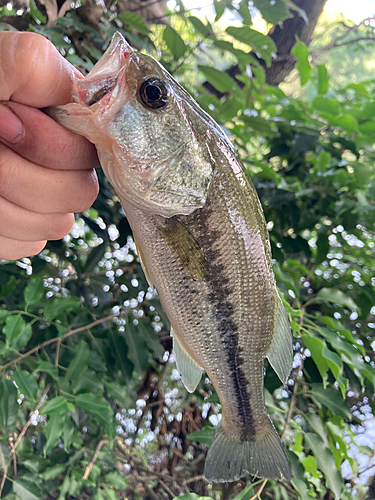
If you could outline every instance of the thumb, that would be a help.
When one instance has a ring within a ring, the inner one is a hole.
[[[0,37],[0,101],[6,101],[10,100],[38,108],[63,104],[70,102],[74,81],[82,76],[57,50],[52,43],[42,36],[34,33],[8,32],[1,32]]]

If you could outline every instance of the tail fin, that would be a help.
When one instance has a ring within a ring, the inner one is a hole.
[[[226,482],[235,481],[248,474],[258,477],[276,480],[286,479],[291,481],[291,470],[285,452],[278,435],[268,415],[265,421],[265,428],[258,434],[247,439],[241,441],[240,436],[233,436],[226,433],[221,422],[219,423],[206,459],[204,474],[206,478],[209,482]]]

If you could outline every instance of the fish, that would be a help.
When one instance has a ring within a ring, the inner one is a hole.
[[[278,292],[274,275],[269,237],[262,207],[255,189],[232,144],[220,127],[174,79],[158,61],[133,49],[120,33],[115,33],[107,50],[88,75],[77,82],[71,103],[49,110],[49,114],[64,127],[87,138],[96,146],[103,171],[118,195],[132,230],[139,258],[149,284],[156,289],[162,306],[170,321],[175,360],[183,382],[189,392],[195,391],[204,371],[213,384],[221,404],[222,414],[206,458],[204,473],[209,482],[230,482],[248,475],[276,480],[291,480],[291,471],[282,443],[265,407],[264,394],[264,359],[268,360],[283,384],[287,382],[293,363],[293,343],[288,317]]]

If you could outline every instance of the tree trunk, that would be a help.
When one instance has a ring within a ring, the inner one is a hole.
[[[291,9],[293,16],[278,25],[274,26],[267,35],[274,40],[277,50],[277,57],[271,61],[270,67],[266,67],[265,61],[257,56],[253,51],[248,54],[254,58],[264,67],[266,75],[266,83],[273,86],[278,86],[288,75],[293,69],[297,59],[290,53],[298,38],[307,45],[311,42],[312,36],[316,26],[327,0],[295,0],[294,3],[298,8],[305,11],[308,22],[296,11]],[[226,73],[236,80],[241,89],[245,84],[235,78],[242,73],[238,65],[234,65],[226,70]],[[208,91],[220,99],[224,94],[220,92],[209,82],[205,82],[203,85]]]
[[[275,86],[279,85],[293,69],[296,61],[291,51],[296,43],[296,36],[305,44],[309,45],[311,41],[313,33],[327,0],[294,0],[296,6],[304,10],[308,20],[308,25],[305,21],[296,11],[293,11],[293,17],[285,20],[283,23],[272,28],[268,34],[273,40],[277,48],[277,58],[272,61],[271,66],[265,69],[266,75],[266,83]]]

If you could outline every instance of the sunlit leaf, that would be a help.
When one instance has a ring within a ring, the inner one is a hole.
[[[185,54],[187,47],[181,37],[176,31],[175,29],[170,26],[166,26],[163,35],[164,40],[166,43],[169,49],[177,60]]]
[[[301,86],[305,85],[309,79],[311,72],[311,67],[309,61],[309,52],[305,44],[299,40],[293,48],[291,52],[297,59],[296,68],[300,74]]]

